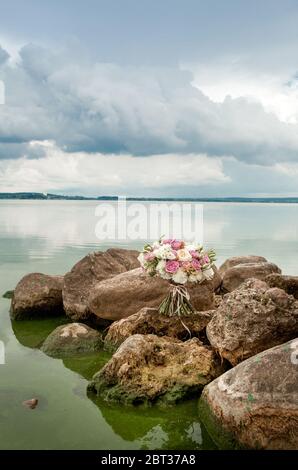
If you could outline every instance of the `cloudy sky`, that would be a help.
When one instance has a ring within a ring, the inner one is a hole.
[[[92,195],[110,194],[166,196],[229,196],[298,195],[298,0],[141,0],[0,0],[0,79],[5,87],[5,102],[0,105],[0,191],[35,191]]]

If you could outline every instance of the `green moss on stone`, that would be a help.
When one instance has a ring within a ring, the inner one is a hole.
[[[234,435],[225,429],[219,419],[215,416],[210,407],[206,401],[206,400],[203,396],[199,399],[198,408],[199,417],[202,422],[211,438],[218,447],[219,449],[226,450],[239,450],[244,448],[237,440]]]
[[[13,290],[9,290],[5,292],[2,296],[3,298],[8,299],[12,299],[14,292]]]

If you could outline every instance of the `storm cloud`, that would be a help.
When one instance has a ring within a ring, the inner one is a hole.
[[[191,72],[177,68],[129,66],[106,63],[93,62],[68,49],[56,51],[29,43],[21,49],[17,63],[6,60],[1,64],[0,75],[6,86],[6,103],[0,107],[0,158],[37,157],[41,156],[28,142],[50,140],[65,152],[82,152],[144,156],[174,153],[178,155],[191,154],[205,154],[211,157],[231,156],[248,164],[272,165],[278,162],[288,162],[297,160],[298,142],[298,125],[280,121],[276,115],[265,111],[261,103],[241,97],[237,98],[226,97],[222,102],[214,102],[192,84],[193,78]]]

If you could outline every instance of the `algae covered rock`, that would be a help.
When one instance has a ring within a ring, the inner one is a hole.
[[[105,252],[100,251],[89,254],[74,265],[70,272],[65,275],[63,289],[63,301],[65,312],[72,320],[79,321],[88,318],[88,298],[91,290],[98,282],[124,272],[135,268],[139,266],[137,258],[139,253],[135,250],[117,249],[109,249]]]
[[[224,369],[213,350],[205,346],[196,338],[183,342],[173,338],[137,334],[131,336],[125,340],[111,359],[93,378],[88,387],[89,391],[95,392],[105,400],[127,404],[136,404],[143,403],[147,404],[156,403],[172,404],[201,391],[203,387],[219,375],[223,373]]]
[[[17,285],[14,291],[11,307],[11,315],[12,319],[17,320],[59,315],[63,314],[62,290],[63,280],[63,276],[52,276],[39,273],[32,273],[23,277]]]
[[[84,324],[78,323],[69,323],[71,324],[62,325],[58,327],[47,337],[42,346],[41,350],[48,355],[54,357],[60,357],[75,354],[82,354],[91,353],[100,350],[102,347],[102,335],[97,331]]]
[[[197,337],[205,342],[206,327],[215,311],[198,312],[188,317],[183,317],[182,322],[178,316],[169,317],[164,315],[159,314],[158,309],[145,307],[138,312],[128,317],[115,322],[111,325],[104,340],[105,349],[111,351],[115,350],[130,336],[137,334],[153,334],[159,336],[167,336],[183,340],[189,339],[189,332],[192,337]]]
[[[271,347],[294,338],[298,335],[298,303],[293,296],[289,296],[285,291],[278,288],[270,288],[265,282],[252,279],[245,282],[237,289],[230,293],[225,295],[221,303],[206,328],[207,336],[213,348],[219,352],[220,356],[228,360],[231,364],[235,365],[245,359]]]
[[[221,448],[280,449],[298,449],[298,441],[298,339],[294,340],[267,350],[246,360],[221,376],[205,387],[199,402],[199,416],[211,436]]]

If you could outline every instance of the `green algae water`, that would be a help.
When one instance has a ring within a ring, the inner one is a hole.
[[[0,297],[0,339],[5,347],[5,364],[0,364],[0,449],[210,449],[217,448],[198,418],[197,399],[169,408],[130,408],[108,405],[95,396],[87,396],[86,390],[88,381],[109,359],[109,354],[103,351],[92,355],[68,357],[61,359],[49,358],[38,349],[49,333],[57,326],[66,322],[65,318],[59,318],[18,322],[11,322],[9,315],[10,300]],[[94,234],[96,219],[94,213],[97,202],[91,201],[0,201],[0,295],[13,289],[20,278],[30,272],[42,272],[52,274],[63,274],[88,252],[109,247],[115,243],[99,243]],[[238,204],[206,203],[204,207],[205,246],[215,248],[220,263],[227,257],[244,254],[259,254],[276,263],[288,274],[297,274],[295,254],[297,250],[298,226],[298,204]],[[22,401],[36,397],[40,400],[35,411],[22,406]],[[117,246],[139,248],[144,243],[122,243]]]

